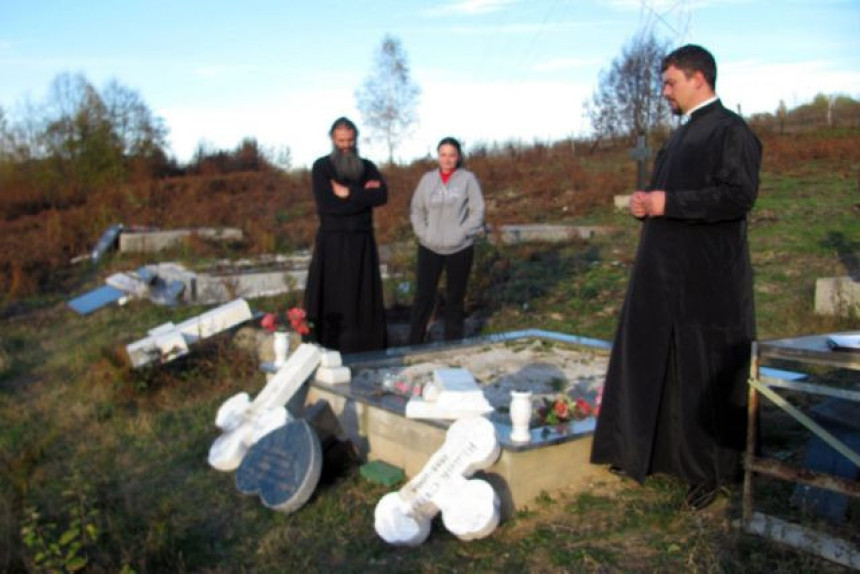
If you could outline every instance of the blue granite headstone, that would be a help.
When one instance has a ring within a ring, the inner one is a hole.
[[[322,453],[319,438],[308,423],[303,420],[296,420],[276,429],[263,437],[249,449],[237,471],[236,484],[239,491],[245,494],[258,494],[265,506],[286,513],[294,512],[304,505],[312,495],[319,481],[322,467]]]
[[[81,315],[86,315],[107,305],[119,301],[122,297],[127,296],[125,292],[109,285],[105,285],[73,299],[68,302],[69,307]]]

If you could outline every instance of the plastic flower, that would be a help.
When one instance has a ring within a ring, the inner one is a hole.
[[[308,335],[312,329],[307,319],[306,311],[298,307],[293,307],[283,314],[266,313],[260,321],[260,326],[269,331],[285,331],[289,328],[296,332],[302,336]]]
[[[307,315],[305,310],[294,306],[293,308],[289,309],[286,314],[292,328],[298,333],[303,336],[310,333],[310,326],[307,321]]]
[[[269,331],[274,331],[278,329],[277,318],[274,313],[266,313],[262,319],[260,323],[261,327]]]
[[[547,425],[554,425],[567,422],[571,420],[581,420],[591,416],[596,416],[596,409],[583,398],[579,398],[575,400],[566,395],[560,395],[554,399],[544,398],[542,405],[537,408],[537,415],[542,424]]]

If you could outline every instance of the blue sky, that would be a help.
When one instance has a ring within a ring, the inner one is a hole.
[[[781,99],[791,107],[808,101],[818,92],[860,96],[860,0],[456,0],[420,1],[246,0],[242,2],[162,0],[0,0],[0,107],[14,120],[28,102],[36,106],[45,100],[52,79],[62,72],[81,73],[100,89],[112,78],[135,90],[168,127],[171,152],[184,162],[202,141],[215,148],[233,149],[244,137],[255,137],[264,147],[290,147],[295,165],[306,165],[329,150],[326,132],[334,117],[346,114],[362,124],[353,94],[373,69],[374,57],[386,33],[399,37],[407,54],[412,80],[423,90],[418,107],[419,126],[395,153],[403,161],[431,153],[440,137],[455,135],[469,148],[475,144],[509,140],[546,141],[589,133],[582,106],[596,88],[599,76],[639,30],[648,25],[675,45],[691,42],[704,45],[716,55],[719,68],[717,91],[726,105],[744,112],[774,111]],[[383,161],[387,156],[383,145],[362,141],[363,155]]]

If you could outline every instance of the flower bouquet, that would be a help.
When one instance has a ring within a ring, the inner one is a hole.
[[[544,398],[536,410],[537,417],[541,425],[547,425],[551,426],[569,422],[573,420],[582,420],[597,415],[597,409],[590,404],[583,398],[573,399],[566,395],[559,395],[554,399]]]
[[[285,332],[290,328],[303,337],[310,333],[311,327],[307,319],[306,311],[298,307],[294,307],[282,314],[266,313],[263,317],[260,323],[261,327],[271,332]]]

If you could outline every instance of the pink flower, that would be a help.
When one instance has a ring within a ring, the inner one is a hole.
[[[567,402],[563,400],[557,400],[554,405],[554,410],[560,420],[566,420],[571,415],[569,406]]]
[[[276,318],[275,314],[271,313],[266,313],[262,319],[260,323],[261,327],[269,331],[275,331],[277,327],[276,322]]]

